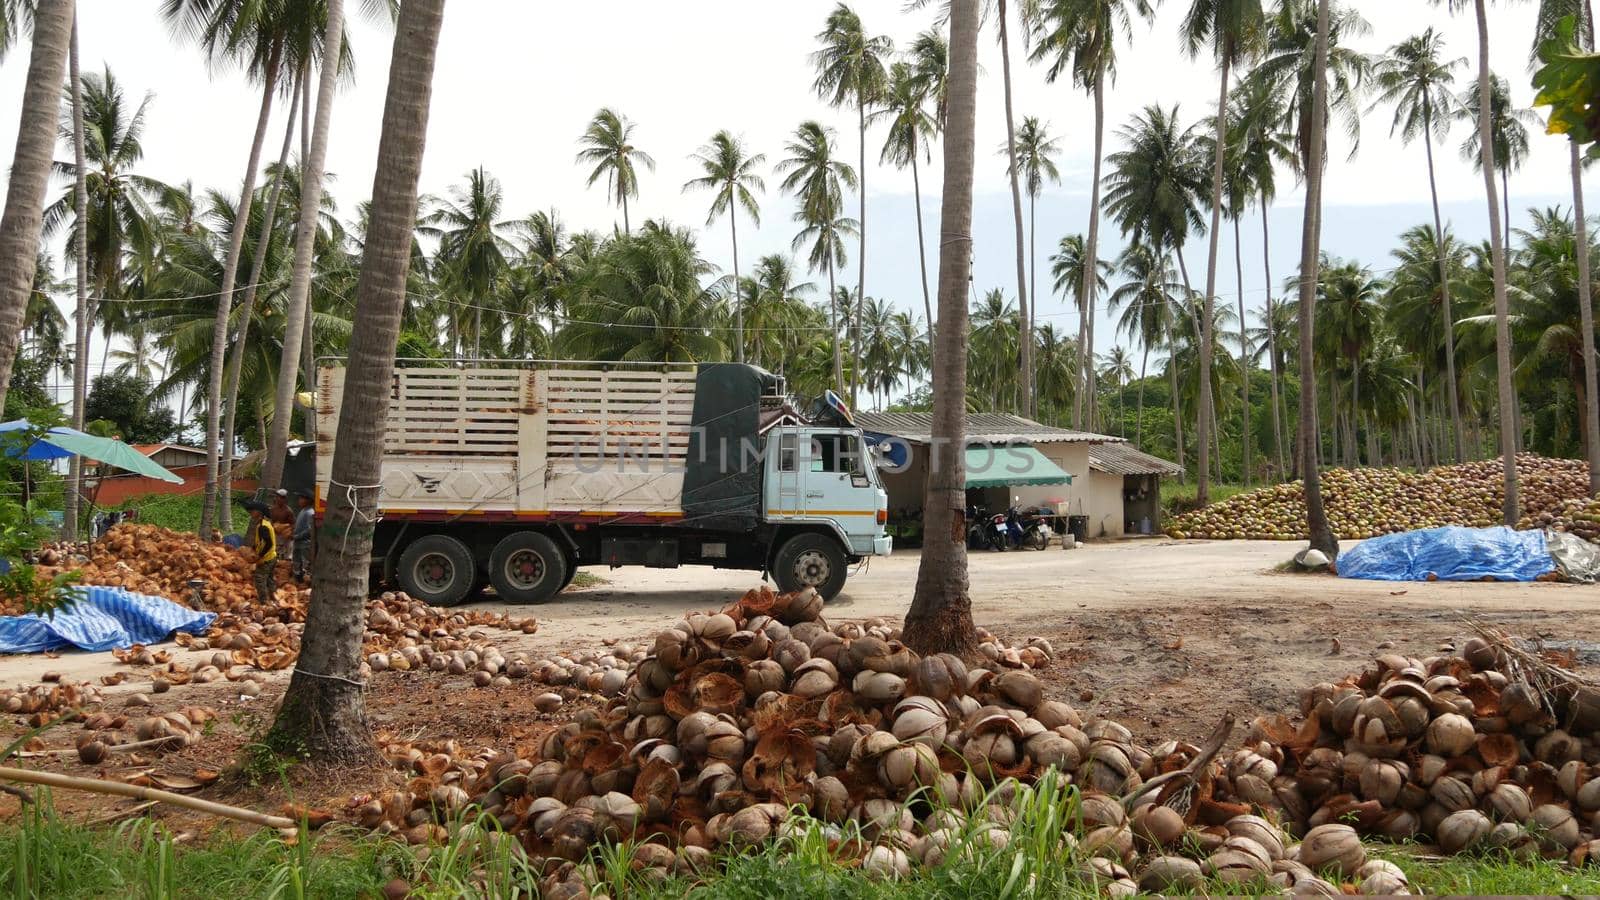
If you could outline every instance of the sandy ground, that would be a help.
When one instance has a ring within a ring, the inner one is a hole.
[[[970,565],[974,620],[1008,641],[1038,635],[1051,641],[1059,659],[1046,676],[1059,695],[1092,714],[1112,716],[1145,735],[1196,738],[1227,708],[1246,720],[1261,714],[1295,714],[1301,689],[1357,672],[1375,654],[1392,650],[1423,658],[1471,634],[1462,617],[1472,615],[1526,636],[1580,642],[1582,664],[1600,667],[1600,587],[1558,584],[1382,583],[1273,572],[1297,545],[1288,543],[1175,541],[1153,538],[1100,543],[1076,550],[974,554]],[[539,619],[538,634],[498,633],[504,652],[524,651],[536,658],[566,650],[599,648],[603,639],[646,640],[687,612],[726,606],[759,581],[752,573],[693,568],[590,570],[608,583],[565,593],[558,601],[536,606],[510,606],[482,598],[474,606]],[[828,618],[900,617],[909,606],[920,560],[916,552],[901,552],[861,568],[827,610]],[[70,683],[128,670],[106,653],[65,653],[54,656],[0,657],[0,685],[31,683],[53,669]],[[139,675],[106,691],[114,696],[150,688]],[[167,645],[177,660],[192,663],[208,657]],[[288,680],[285,670],[268,675],[274,683]]]

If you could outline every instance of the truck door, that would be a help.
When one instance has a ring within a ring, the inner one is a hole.
[[[797,427],[784,426],[777,429],[774,437],[777,441],[775,490],[770,514],[781,516],[798,516],[806,513],[805,480],[802,469],[801,452],[809,453],[809,448],[801,448],[801,436]]]

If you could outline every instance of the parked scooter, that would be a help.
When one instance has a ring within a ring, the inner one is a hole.
[[[1052,531],[1047,521],[1032,510],[1018,514],[1015,520],[1020,529],[1021,535],[1017,542],[1022,548],[1034,550],[1043,550],[1047,548],[1052,535]]]
[[[969,506],[967,518],[969,522],[967,536],[969,550],[986,550],[1005,551],[1011,543],[1007,528],[1007,516],[1003,514],[990,515],[983,507]]]

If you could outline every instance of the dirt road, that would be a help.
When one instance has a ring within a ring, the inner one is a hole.
[[[1059,659],[1048,675],[1065,697],[1089,712],[1115,716],[1131,726],[1198,737],[1225,707],[1247,717],[1266,712],[1293,712],[1300,689],[1356,671],[1375,653],[1391,649],[1420,657],[1469,632],[1460,619],[1465,612],[1507,626],[1519,633],[1590,642],[1600,640],[1600,588],[1559,584],[1381,583],[1272,572],[1297,545],[1271,542],[1214,542],[1135,539],[1077,549],[975,554],[970,565],[974,621],[1009,639],[1039,634],[1053,642]],[[512,607],[481,600],[476,607],[534,616],[542,623],[537,635],[503,634],[503,648],[539,655],[598,646],[604,638],[645,639],[690,611],[725,606],[759,581],[752,573],[687,568],[594,570],[609,583],[564,594],[559,601],[533,607]],[[914,552],[901,552],[857,572],[827,612],[829,619],[898,618],[909,606],[920,561]],[[32,683],[46,670],[60,671],[66,681],[93,680],[122,668],[108,654],[65,653],[58,657],[0,657],[0,684]],[[146,690],[148,685],[132,681],[111,691]]]

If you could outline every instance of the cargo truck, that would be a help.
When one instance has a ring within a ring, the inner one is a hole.
[[[579,566],[711,567],[760,571],[784,591],[813,587],[828,600],[839,594],[851,565],[892,551],[886,531],[887,496],[860,430],[833,395],[802,412],[787,395],[783,378],[744,364],[654,365],[559,362],[412,364],[397,367],[391,389],[373,557],[376,575],[434,606],[456,605],[488,585],[504,602],[533,603],[548,600],[570,583]],[[345,374],[342,365],[321,366],[315,400],[315,485],[319,510],[327,497]]]

